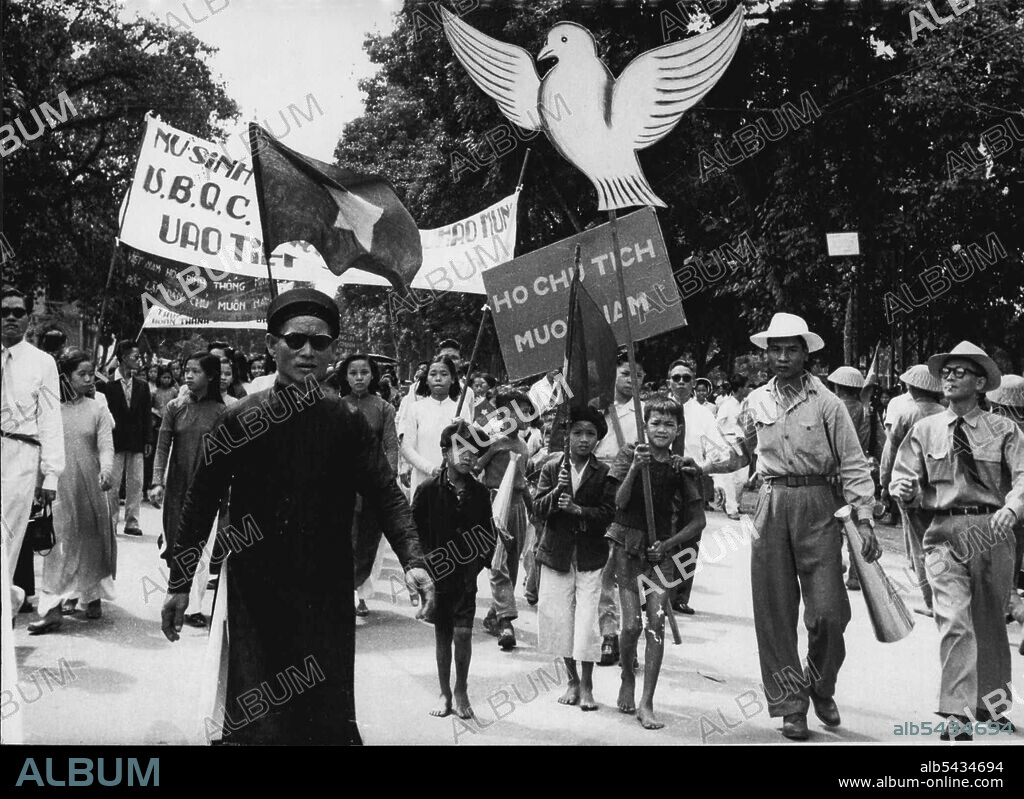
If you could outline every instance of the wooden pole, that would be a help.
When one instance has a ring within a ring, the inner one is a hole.
[[[249,123],[248,135],[253,168],[253,175],[256,185],[257,204],[260,215],[260,220],[262,240],[262,248],[266,262],[269,284],[269,290],[271,301],[277,298],[277,290],[271,267],[271,253],[268,234],[266,206],[263,189],[262,172],[259,156],[261,136],[259,126],[254,123]]]
[[[580,276],[581,246],[576,244],[574,250],[574,271],[570,286],[563,368],[563,385],[570,386],[570,374],[572,359],[572,349],[574,341],[578,283]],[[563,467],[571,469],[569,434],[571,426],[570,419],[570,398],[564,390],[562,402],[564,408],[562,421],[563,435]],[[555,489],[555,502],[561,494],[561,489]],[[572,491],[570,484],[570,496]]]
[[[459,402],[457,407],[456,418],[458,418],[461,414],[469,384],[470,375],[477,358],[482,339],[485,324],[488,317],[489,306],[483,305],[482,314],[474,345],[467,370],[466,383],[460,392]],[[459,379],[456,374],[455,379]]]
[[[517,192],[521,190],[523,186],[525,174],[530,155],[532,151],[529,147],[524,156],[516,186],[516,190]]]
[[[103,326],[105,319],[108,302],[108,297],[117,262],[119,240],[115,238],[114,246],[112,250],[105,286],[101,303],[96,341],[93,354],[93,363],[95,364],[100,348],[100,344],[103,334]]]
[[[624,279],[620,263],[620,249],[618,235],[616,210],[611,208],[608,212],[613,246],[612,265],[616,275],[626,332],[626,347],[631,376],[633,407],[637,433],[637,446],[646,444],[638,375],[628,302]],[[646,542],[648,547],[654,544],[655,527],[654,510],[649,468],[646,464],[641,471],[645,505],[647,528]]]

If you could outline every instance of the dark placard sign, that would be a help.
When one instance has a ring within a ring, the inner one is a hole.
[[[613,247],[609,222],[482,272],[483,279],[509,376],[513,381],[563,366],[569,291],[575,244],[581,245],[581,281],[610,322],[619,345],[626,342],[626,326],[612,259]],[[633,336],[640,341],[687,324],[656,213],[648,207],[618,219],[620,256]]]
[[[143,302],[148,312],[149,306],[156,305],[174,313],[209,322],[244,322],[265,320],[267,307],[270,301],[269,280],[222,272],[174,262],[127,248],[127,274],[141,282]]]

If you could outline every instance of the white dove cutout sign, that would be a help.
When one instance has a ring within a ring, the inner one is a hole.
[[[541,80],[532,57],[525,49],[487,36],[442,7],[444,31],[456,55],[477,86],[496,101],[505,117],[525,130],[543,130],[559,153],[590,179],[598,193],[601,212],[643,205],[666,207],[645,178],[636,153],[668,135],[686,111],[698,103],[724,74],[736,51],[743,32],[743,8],[741,3],[725,22],[706,32],[644,52],[631,61],[616,80],[598,55],[595,39],[587,28],[572,22],[559,22],[551,28],[537,60],[556,58],[558,62]]]

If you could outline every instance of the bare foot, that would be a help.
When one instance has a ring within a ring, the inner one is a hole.
[[[567,688],[566,692],[557,700],[560,704],[567,705],[577,705],[580,701],[580,687],[578,683],[570,683]]]
[[[665,726],[663,722],[658,721],[651,706],[642,704],[637,710],[636,715],[638,720],[644,729],[653,730],[661,729]]]
[[[436,717],[445,717],[451,714],[452,710],[452,700],[451,696],[441,695],[437,706],[429,712],[429,715]]]
[[[592,690],[588,689],[581,689],[580,696],[580,709],[583,711],[594,711],[598,710],[598,706],[593,696]]]
[[[456,691],[454,695],[454,713],[461,719],[470,719],[474,714],[468,696],[465,692]]]
[[[631,672],[624,671],[622,675],[621,684],[617,702],[617,705],[620,712],[628,714],[632,714],[636,712],[635,701],[635,679]]]

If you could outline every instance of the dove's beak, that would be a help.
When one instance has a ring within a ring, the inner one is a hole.
[[[550,46],[546,46],[545,48],[541,50],[537,57],[537,61],[541,61],[555,57],[555,54]]]

